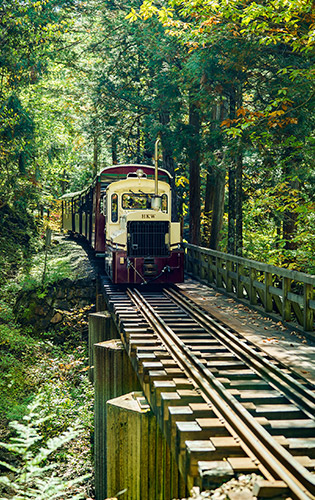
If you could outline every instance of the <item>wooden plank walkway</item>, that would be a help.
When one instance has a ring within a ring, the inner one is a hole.
[[[283,362],[310,381],[315,383],[315,343],[298,330],[294,331],[288,329],[281,320],[276,321],[240,302],[236,298],[232,298],[218,291],[213,288],[188,277],[183,284],[178,285],[182,292],[201,306],[218,319],[245,336],[254,343],[258,344],[262,349]]]

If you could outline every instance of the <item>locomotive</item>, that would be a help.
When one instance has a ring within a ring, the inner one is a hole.
[[[61,197],[62,205],[62,226],[64,230],[81,235],[88,240],[96,255],[105,259],[105,269],[113,283],[127,284],[170,283],[182,282],[184,278],[184,252],[181,246],[181,228],[179,222],[173,222],[171,213],[172,195],[170,183],[171,175],[165,170],[158,168],[157,161],[155,166],[135,164],[115,165],[102,169],[95,178],[91,185],[79,192],[66,194]]]

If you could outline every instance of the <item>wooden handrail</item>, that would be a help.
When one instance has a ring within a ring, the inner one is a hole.
[[[186,265],[186,271],[194,276],[227,292],[233,294],[255,306],[261,306],[266,312],[280,314],[283,321],[289,322],[295,318],[305,331],[314,331],[314,326],[315,296],[314,292],[315,284],[315,276],[293,270],[286,269],[218,251],[190,244],[184,242]]]

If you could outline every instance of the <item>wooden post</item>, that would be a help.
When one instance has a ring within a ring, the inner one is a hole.
[[[191,250],[188,248],[186,248],[185,251],[185,267],[187,272],[190,273],[191,273]]]
[[[123,497],[127,500],[170,500],[170,494],[165,494],[165,442],[157,425],[155,416],[141,393],[130,393],[107,402],[107,495],[114,498],[118,492],[126,490]]]
[[[198,271],[199,265],[197,264],[198,260],[198,253],[196,249],[193,249],[192,253],[193,261],[192,272],[193,270],[193,276],[198,276]]]
[[[313,286],[309,284],[304,283],[303,304],[303,327],[305,331],[313,331],[313,311],[309,306],[309,301],[313,299]]]
[[[201,252],[200,255],[200,276],[201,280],[205,280],[206,276],[205,267],[206,269],[206,256],[205,254]]]
[[[240,298],[244,298],[243,295],[243,290],[244,286],[241,280],[244,270],[244,267],[240,264],[238,263],[236,264],[237,268],[237,287],[236,285],[237,291],[237,297]]]
[[[213,271],[211,267],[213,263],[212,261],[212,257],[210,254],[208,257],[208,262],[207,279],[208,283],[213,283],[214,281],[214,275]]]
[[[218,257],[216,257],[216,285],[217,287],[222,288],[222,283],[221,266],[221,259]]]
[[[249,292],[250,299],[250,303],[254,305],[258,304],[257,303],[257,296],[255,287],[254,282],[256,279],[256,271],[254,268],[250,268],[249,271],[250,287],[249,285],[250,294]]]
[[[104,300],[104,295],[101,293],[97,293],[96,296],[96,311],[98,312],[103,311],[107,309],[105,299]]]
[[[272,274],[268,272],[265,272],[265,305],[264,303],[265,311],[267,312],[271,312],[273,308],[272,305],[272,296],[270,292],[269,291],[269,286],[272,286]]]
[[[95,455],[95,478],[96,500],[104,500],[106,497],[106,471],[107,467],[106,450],[106,424],[107,420],[106,409],[106,402],[110,399],[121,395],[132,390],[138,390],[140,386],[128,356],[121,341],[117,339],[96,344],[94,348],[95,372],[94,371],[95,385],[95,407],[94,411],[95,421],[95,439],[94,443]]]
[[[283,299],[282,306],[282,319],[285,321],[290,321],[291,317],[291,303],[289,299],[288,301],[288,293],[290,292],[291,288],[291,280],[288,278],[283,277],[282,282]]]
[[[226,263],[226,291],[228,292],[232,292],[233,290],[232,283],[232,279],[230,275],[230,273],[232,270],[232,262],[229,260],[227,260]]]
[[[94,370],[94,344],[104,341],[116,338],[117,334],[116,328],[114,323],[109,312],[103,311],[104,312],[93,313],[89,315],[88,335],[89,353],[89,379],[93,384]]]

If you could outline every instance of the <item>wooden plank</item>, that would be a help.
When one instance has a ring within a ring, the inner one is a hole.
[[[289,299],[288,301],[288,293],[290,292],[291,288],[291,280],[288,278],[283,277],[282,282],[283,296],[283,300],[282,319],[285,321],[290,321],[291,317],[291,303]]]
[[[306,439],[302,438],[288,438],[287,441],[288,447],[290,451],[291,452],[295,455],[306,455],[314,459],[315,457],[315,439],[314,437],[310,437]]]
[[[207,440],[202,440],[186,441],[186,474],[197,477],[198,473],[198,462],[202,460],[209,460],[214,458],[213,453],[215,452],[215,448],[209,439]]]
[[[231,437],[215,437],[208,440],[202,440],[186,441],[186,465],[187,473],[195,477],[198,475],[198,463],[201,461],[210,461],[226,459],[226,457],[233,457],[231,456],[239,457],[244,456],[244,453],[239,443],[238,443]]]
[[[250,278],[248,276],[240,275],[240,280],[243,284],[247,284],[248,286],[250,283]]]
[[[315,300],[309,300],[309,308],[313,310],[315,310]]]
[[[228,292],[232,292],[233,290],[231,276],[232,267],[232,263],[231,261],[227,261],[226,264],[226,274],[225,278],[226,282],[226,289]]]
[[[303,301],[303,296],[290,292],[288,292],[287,296],[288,300],[289,300],[294,303],[299,304],[301,306],[303,306],[304,300]]]
[[[251,304],[256,305],[257,303],[257,295],[254,284],[255,282],[258,283],[257,279],[256,281],[257,273],[256,275],[256,270],[251,267],[249,270],[249,300]]]
[[[283,435],[288,438],[293,437],[300,438],[309,437],[313,437],[315,428],[315,422],[310,420],[302,419],[298,419],[296,420],[269,420],[269,424],[270,426],[269,431],[274,434],[279,434]]]
[[[235,473],[240,473],[238,472],[247,473],[252,473],[256,472],[260,469],[259,468],[258,464],[254,463],[253,460],[247,457],[229,457],[227,460],[233,469]]]
[[[103,311],[101,312],[93,313],[89,315],[88,324],[88,340],[89,362],[89,378],[92,383],[94,379],[94,344],[116,338],[117,334],[116,328],[112,320],[111,315],[108,311]]]
[[[297,303],[293,302],[292,301],[292,305],[293,311],[298,321],[302,326],[303,323],[303,315],[300,307]]]
[[[303,304],[303,327],[305,331],[313,331],[313,321],[314,315],[313,311],[309,306],[309,301],[312,300],[313,296],[313,286],[305,283],[304,285]]]
[[[241,280],[241,277],[244,270],[244,266],[242,264],[238,263],[237,264],[237,273],[236,290],[236,294],[238,298],[243,298],[243,284]]]
[[[272,296],[269,290],[270,286],[272,286],[272,274],[268,272],[265,272],[265,290],[264,295],[265,299],[264,306],[266,311],[268,312],[272,312],[273,307],[272,306]]]
[[[222,262],[220,258],[218,256],[216,259],[216,286],[220,288],[222,288],[222,278],[221,274]]]
[[[213,489],[232,478],[234,475],[233,469],[230,464],[226,461],[199,461],[198,464],[198,470],[201,480],[201,485],[202,489]]]
[[[269,293],[275,296],[281,297],[282,299],[283,295],[283,291],[282,288],[278,288],[273,286],[269,286]]]
[[[273,299],[277,309],[278,309],[279,314],[282,316],[283,309],[283,305],[279,296],[273,296]]]
[[[289,490],[285,482],[281,481],[268,481],[261,478],[258,478],[255,483],[252,492],[255,497],[260,498],[279,498],[283,496],[287,496],[289,494]]]
[[[265,288],[265,287],[264,283],[260,282],[256,280],[254,280],[253,283],[253,285],[256,289],[261,290],[263,291]]]

